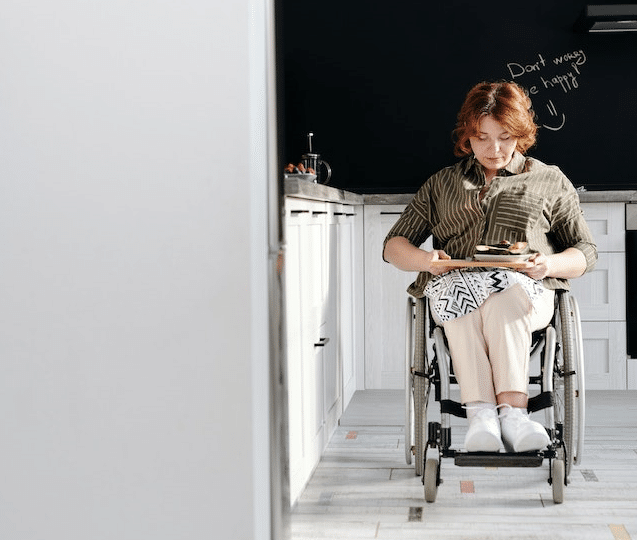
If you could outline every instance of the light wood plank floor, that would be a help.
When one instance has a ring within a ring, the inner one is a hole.
[[[435,504],[426,504],[421,479],[405,461],[403,429],[403,393],[399,391],[358,391],[344,415],[318,467],[292,512],[291,529],[293,540],[319,539],[444,540],[458,539],[467,540],[555,540],[559,539],[596,540],[637,540],[637,391],[587,391],[586,441],[582,464],[573,468],[563,504],[554,504],[548,478],[548,462],[538,469],[502,468],[495,469],[456,467],[451,459],[442,460],[442,481]],[[452,435],[454,447],[462,443],[466,421],[454,418]],[[437,411],[437,404],[433,404],[428,411]]]

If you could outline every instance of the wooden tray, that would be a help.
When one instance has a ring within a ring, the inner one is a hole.
[[[442,260],[434,261],[430,264],[433,266],[441,266],[461,268],[474,267],[493,267],[519,269],[530,268],[534,266],[534,263],[527,261],[519,261],[515,262],[511,261],[483,261],[450,259],[452,260]]]

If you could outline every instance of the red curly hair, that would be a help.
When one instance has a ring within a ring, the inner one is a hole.
[[[517,141],[516,149],[523,154],[536,143],[537,127],[534,120],[535,114],[531,107],[531,101],[525,89],[512,82],[481,82],[473,87],[467,95],[457,117],[456,127],[452,133],[455,141],[454,154],[460,158],[472,154],[469,138],[478,134],[479,122],[484,116],[490,116],[507,130]]]

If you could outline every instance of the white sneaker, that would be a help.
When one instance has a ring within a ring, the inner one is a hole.
[[[480,408],[473,416],[470,420],[469,428],[465,438],[464,447],[469,452],[496,452],[500,450],[501,444],[501,439],[500,424],[497,417],[495,406],[492,408]]]
[[[504,409],[500,414],[500,419],[502,439],[507,450],[515,452],[525,452],[542,450],[551,442],[545,428],[540,423],[530,420],[526,410],[505,405]]]

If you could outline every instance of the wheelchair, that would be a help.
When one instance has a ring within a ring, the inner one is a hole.
[[[406,314],[405,401],[405,457],[408,465],[414,456],[416,474],[422,477],[426,502],[434,503],[441,480],[441,460],[453,457],[455,466],[494,467],[540,467],[548,459],[548,482],[552,487],[553,501],[562,504],[572,465],[581,463],[585,426],[584,361],[579,310],[576,300],[568,291],[560,290],[555,293],[555,310],[551,321],[545,329],[535,332],[532,337],[528,412],[545,411],[545,425],[551,441],[546,449],[534,452],[515,453],[503,451],[495,452],[469,452],[452,446],[450,415],[466,418],[466,411],[460,403],[451,399],[451,385],[457,385],[443,329],[432,320],[428,299],[408,298]],[[432,387],[434,400],[439,403],[440,421],[427,421]]]

